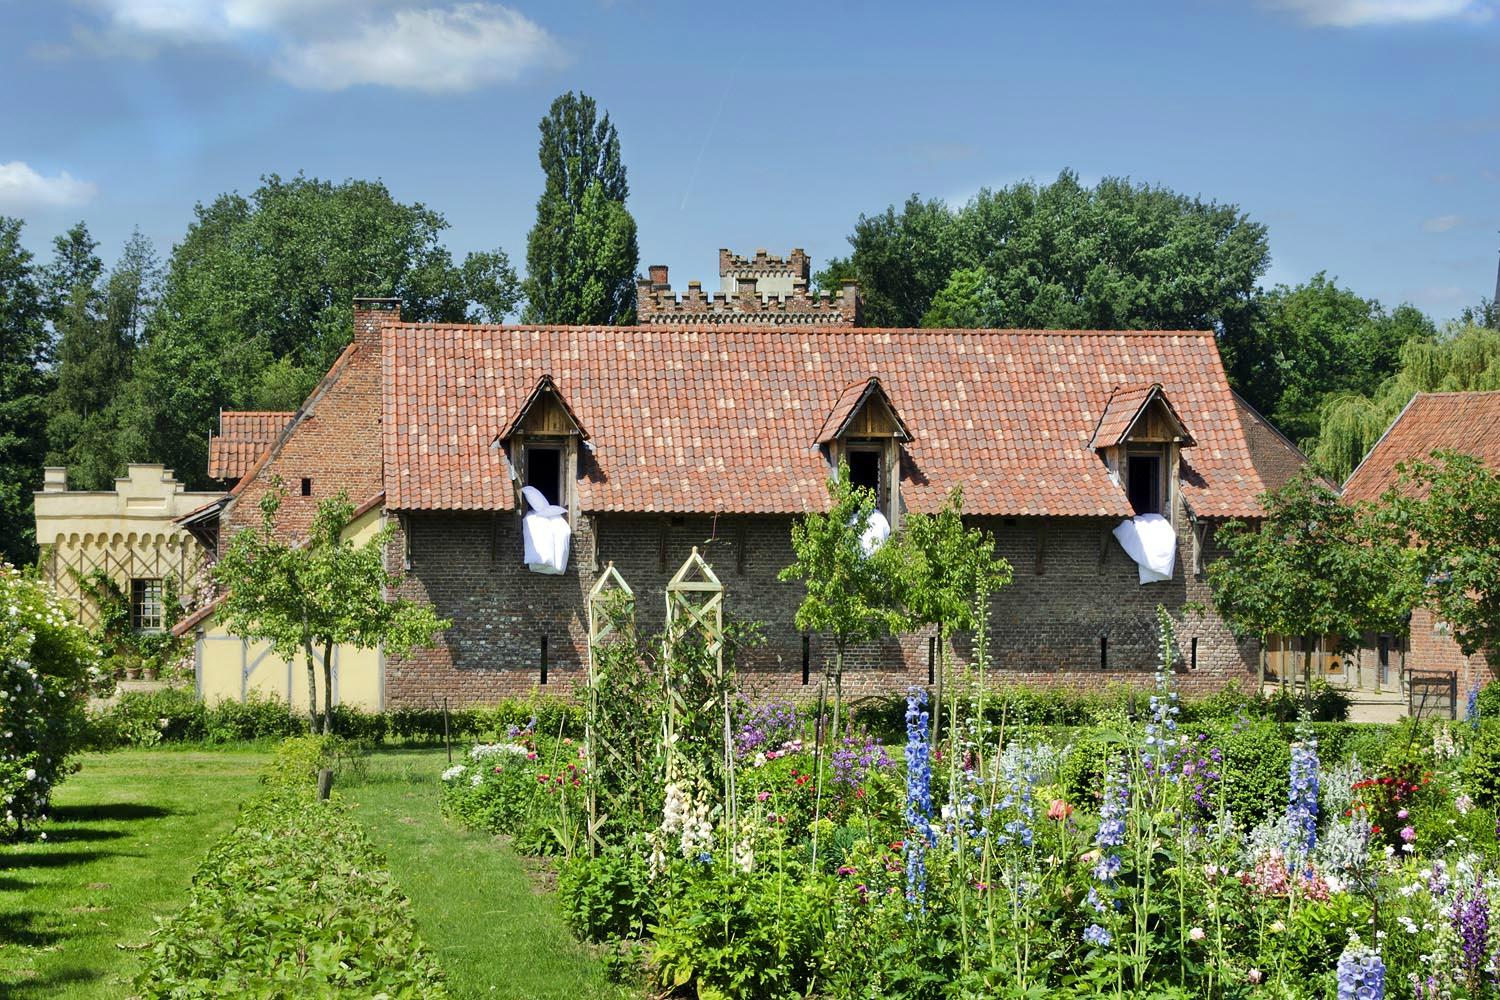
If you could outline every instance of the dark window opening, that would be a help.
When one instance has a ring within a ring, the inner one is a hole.
[[[307,497],[311,496],[312,488],[312,479],[303,476],[300,481],[300,496]]]
[[[548,682],[549,655],[548,644],[548,636],[544,633],[540,638],[540,684],[545,686]]]
[[[1101,635],[1099,640],[1100,658],[1100,670],[1108,670],[1108,640],[1107,636]]]
[[[135,630],[148,632],[161,631],[164,626],[164,615],[163,584],[161,579],[132,579],[131,584],[131,625]]]
[[[872,449],[850,449],[847,454],[850,485],[870,490],[878,499],[880,495],[880,453]]]
[[[1198,666],[1198,653],[1199,637],[1192,637],[1190,647],[1190,669],[1196,670]]]
[[[538,447],[534,446],[527,449],[527,485],[539,490],[550,504],[562,506],[562,449],[557,447]]]
[[[935,636],[928,639],[928,684],[931,685],[935,683],[935,670],[938,639]]]
[[[1130,455],[1127,460],[1127,492],[1129,501],[1136,514],[1162,514],[1161,479],[1161,457],[1156,455]]]
[[[810,681],[810,637],[807,635],[802,635],[802,683],[805,687]]]

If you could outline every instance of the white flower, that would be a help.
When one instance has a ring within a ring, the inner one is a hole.
[[[483,783],[483,772],[475,772],[471,777],[470,782],[471,786],[477,787]]]
[[[461,764],[456,764],[444,771],[441,776],[443,781],[447,782],[459,776],[463,773],[465,766]]]
[[[26,772],[26,781],[35,781],[37,777],[37,771],[33,768],[28,768]]]

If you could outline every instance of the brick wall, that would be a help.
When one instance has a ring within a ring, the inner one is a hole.
[[[360,505],[382,490],[380,325],[396,313],[356,310],[354,341],[304,405],[288,438],[254,476],[243,482],[220,522],[219,543],[221,551],[238,530],[260,524],[259,502],[278,475],[288,493],[278,516],[278,526],[291,535],[306,534],[320,502],[346,490],[351,503]],[[301,495],[302,479],[309,480],[310,496]]]
[[[1411,616],[1409,646],[1406,665],[1409,669],[1421,671],[1451,671],[1456,675],[1458,695],[1461,701],[1474,683],[1485,684],[1497,678],[1483,655],[1465,656],[1446,626],[1429,609],[1415,608]]]
[[[445,695],[455,704],[480,703],[539,690],[564,694],[582,680],[586,666],[586,600],[598,567],[611,560],[637,594],[638,622],[647,636],[663,625],[665,584],[697,544],[726,586],[726,612],[730,619],[763,622],[765,643],[740,662],[743,686],[752,697],[781,693],[799,697],[813,694],[833,645],[822,635],[809,638],[808,685],[803,685],[803,639],[792,622],[803,588],[775,579],[791,558],[788,517],[682,517],[612,514],[585,516],[576,527],[569,573],[559,576],[534,575],[523,566],[517,515],[426,513],[404,515],[389,554],[394,567],[410,554],[405,596],[431,601],[439,613],[456,621],[439,645],[387,666],[386,699],[389,706],[438,704]],[[1184,524],[1177,573],[1172,581],[1141,587],[1135,566],[1108,533],[1114,522],[1103,519],[991,519],[984,521],[1015,568],[1015,581],[993,597],[990,631],[995,682],[1096,687],[1103,683],[1150,684],[1157,660],[1155,606],[1162,602],[1178,617],[1182,654],[1179,681],[1185,691],[1203,693],[1234,681],[1252,687],[1257,673],[1254,643],[1238,644],[1213,612],[1183,614],[1184,603],[1210,603],[1206,582],[1188,572],[1189,531]],[[850,695],[897,692],[928,681],[928,635],[916,634],[852,649],[845,658],[845,692]],[[1107,636],[1108,669],[1100,667],[1099,636]],[[541,684],[542,637],[547,641],[547,684]],[[972,643],[961,636],[953,652],[967,658]],[[1198,639],[1197,667],[1189,666],[1193,637]],[[1037,542],[1045,531],[1045,539],[1038,571]]]

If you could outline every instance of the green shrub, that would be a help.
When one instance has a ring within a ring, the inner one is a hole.
[[[1286,807],[1289,782],[1290,742],[1282,728],[1270,721],[1231,724],[1217,723],[1209,728],[1210,744],[1220,750],[1223,758],[1220,767],[1226,804],[1236,820],[1247,827]]]
[[[608,846],[595,857],[578,856],[564,864],[558,875],[558,892],[563,914],[571,929],[582,938],[597,942],[642,937],[647,927],[655,919],[656,907],[647,860],[651,848],[639,837],[633,843]]]
[[[0,815],[0,838],[23,837],[47,812],[53,788],[75,767],[68,759],[82,744],[86,699],[91,689],[102,683],[97,650],[87,633],[69,617],[58,598],[32,574],[23,574],[0,561],[0,723],[0,795],[5,803]]]
[[[299,714],[294,714],[285,702],[253,692],[245,702],[226,700],[218,702],[206,711],[204,726],[204,739],[215,744],[262,739],[280,739],[307,732],[307,721]]]
[[[336,780],[358,780],[364,776],[370,744],[337,736],[317,735],[303,735],[285,740],[278,747],[271,762],[262,775],[262,781],[272,788],[302,793],[316,788],[319,771],[332,768]]]
[[[158,924],[134,986],[146,998],[271,997],[446,997],[441,972],[432,954],[416,933],[407,902],[359,825],[337,801],[319,802],[302,788],[278,779],[246,806],[235,829],[211,849],[195,875],[185,909]],[[279,764],[285,778],[307,762],[308,746],[288,749]]]
[[[1460,763],[1459,776],[1464,788],[1478,805],[1491,809],[1500,804],[1500,713],[1496,714],[1493,721],[1483,721],[1469,742],[1468,752]]]

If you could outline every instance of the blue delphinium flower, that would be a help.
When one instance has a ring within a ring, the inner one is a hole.
[[[1125,777],[1121,771],[1112,767],[1106,772],[1104,793],[1100,811],[1100,823],[1094,840],[1099,856],[1093,872],[1095,879],[1109,887],[1120,871],[1121,861],[1118,849],[1124,845],[1126,832],[1126,814],[1129,790]],[[1097,892],[1090,890],[1097,909],[1103,911],[1103,904],[1098,902]]]
[[[1385,966],[1377,953],[1364,945],[1352,944],[1341,954],[1337,964],[1337,1000],[1385,1000]]]
[[[1091,924],[1083,933],[1082,937],[1084,942],[1101,949],[1108,948],[1112,942],[1112,936],[1108,930],[1099,924]]]
[[[928,733],[929,714],[925,709],[927,698],[925,690],[914,687],[908,693],[906,714],[907,740],[905,751],[907,774],[905,817],[909,831],[904,843],[908,902],[922,907],[925,899],[926,883],[925,855],[927,848],[935,843],[935,834],[932,827],[931,770],[931,750]]]
[[[1290,781],[1287,815],[1287,853],[1289,866],[1295,857],[1309,858],[1316,844],[1319,790],[1319,763],[1315,738],[1306,737],[1291,746]]]
[[[1467,696],[1465,718],[1473,729],[1477,729],[1480,721],[1480,713],[1479,700],[1480,687],[1477,681],[1470,686]]]
[[[1033,792],[1036,779],[1033,755],[1030,751],[1012,745],[1002,757],[1002,778],[1006,786],[1006,792],[998,804],[998,809],[1012,817],[1003,825],[1003,834],[996,838],[1000,844],[1018,843],[1029,848],[1033,842],[1032,822],[1034,818]]]

